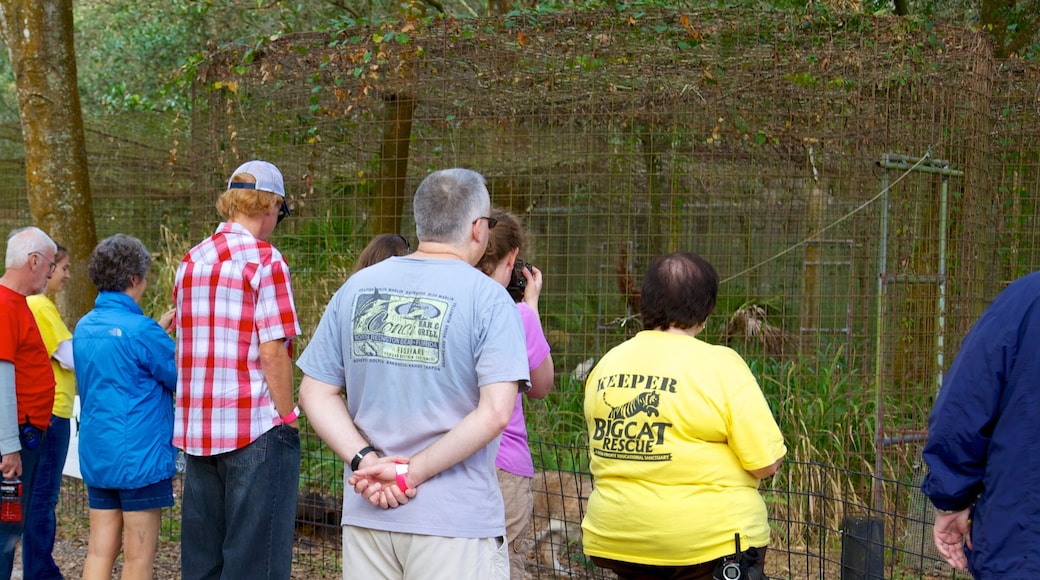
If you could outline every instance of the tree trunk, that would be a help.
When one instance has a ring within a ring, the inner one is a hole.
[[[33,222],[58,242],[69,247],[72,275],[60,302],[70,328],[93,304],[95,289],[86,276],[86,261],[97,242],[89,178],[84,129],[78,89],[74,45],[72,0],[0,0],[0,36],[6,46],[16,85],[25,153],[28,199]]]
[[[676,205],[676,197],[672,185],[664,183],[661,145],[670,141],[668,136],[655,133],[659,126],[653,119],[647,119],[645,123],[641,123],[637,129],[643,153],[643,159],[647,175],[647,186],[648,208],[645,218],[649,256],[655,256],[677,250],[681,229],[680,215],[681,207]],[[667,218],[661,219],[655,217],[664,214]]]
[[[373,235],[384,233],[401,233],[401,223],[404,212],[406,195],[405,191],[412,121],[416,101],[409,95],[390,95],[384,99],[384,131],[380,149],[380,169],[372,230]]]
[[[405,203],[405,191],[411,130],[414,112],[417,103],[414,95],[404,94],[389,94],[384,97],[383,134],[380,146],[380,174],[378,179],[371,234],[376,235],[383,233],[400,233]],[[403,23],[426,16],[426,6],[418,0],[409,0],[399,4],[399,15]],[[406,62],[401,74],[405,76],[412,76],[411,62]]]

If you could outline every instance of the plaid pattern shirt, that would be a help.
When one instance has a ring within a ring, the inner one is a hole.
[[[287,265],[279,251],[270,244],[257,239],[241,225],[222,222],[213,235],[191,249],[178,268],[173,296],[177,311],[178,382],[175,415],[174,444],[194,456],[209,456],[243,448],[280,422],[260,365],[259,351],[261,343],[282,339],[291,339],[300,334]]]

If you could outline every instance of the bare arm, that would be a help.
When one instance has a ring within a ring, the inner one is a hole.
[[[776,473],[776,472],[782,463],[782,458],[779,459],[772,465],[754,470],[749,470],[749,473],[758,479],[763,479],[771,476]]]
[[[456,426],[434,443],[411,458],[408,475],[406,479],[409,486],[418,485],[424,481],[466,459],[500,435],[508,424],[513,412],[518,388],[516,381],[495,383],[481,387],[477,408],[464,417]]]
[[[530,382],[531,388],[524,394],[533,399],[542,399],[552,390],[554,379],[554,362],[550,353],[538,366],[530,371]],[[536,316],[539,314],[538,303],[543,284],[543,275],[541,270],[532,266],[532,270],[522,269],[522,273],[528,282],[525,292],[523,301],[529,306]]]
[[[527,285],[525,289],[523,301],[530,306],[537,315],[538,311],[538,303],[543,284],[543,276],[541,270],[531,265],[531,271],[524,268],[521,271],[527,282]]]
[[[530,390],[526,392],[526,396],[535,399],[542,399],[552,390],[554,379],[554,362],[550,353],[538,367],[530,371],[530,382],[531,386]]]
[[[260,344],[260,365],[269,387],[272,401],[279,416],[283,417],[291,413],[295,407],[292,377],[292,363],[283,339],[278,339]],[[298,421],[293,421],[290,426],[298,429]]]
[[[409,489],[416,487],[441,472],[465,460],[499,436],[508,424],[514,408],[518,386],[517,381],[488,384],[480,388],[478,406],[438,440],[409,459],[409,469],[405,480]],[[379,482],[386,487],[395,480],[393,465],[384,463],[369,468],[359,469],[355,474],[361,478]]]
[[[361,449],[369,445],[359,432],[350,415],[344,398],[342,388],[323,382],[304,374],[300,387],[300,406],[308,418],[310,424],[325,443],[341,458],[349,464],[354,455]],[[362,465],[372,458],[370,454],[363,458]]]
[[[300,405],[314,430],[329,447],[349,465],[355,454],[370,444],[358,430],[351,416],[340,387],[323,382],[304,374],[300,387]],[[402,505],[416,495],[416,491],[410,489],[403,493],[389,485],[395,480],[395,461],[408,462],[407,458],[396,456],[380,457],[375,453],[367,453],[359,462],[359,472],[366,470],[379,473],[377,465],[389,469],[389,475],[381,480],[377,475],[367,478],[355,476],[349,478],[346,484],[354,486],[355,491],[373,503],[384,508]],[[386,493],[378,492],[386,487]],[[372,486],[376,481],[381,484]]]

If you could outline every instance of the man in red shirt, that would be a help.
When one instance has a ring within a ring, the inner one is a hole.
[[[30,227],[13,231],[7,242],[5,272],[0,279],[0,457],[0,473],[4,479],[22,479],[22,514],[29,514],[29,500],[44,431],[49,424],[54,395],[55,381],[48,354],[35,320],[26,302],[26,296],[41,293],[54,271],[56,244],[41,229]],[[0,522],[0,578],[9,578],[13,569],[15,548],[24,528],[24,520],[17,522]]]
[[[236,169],[217,203],[217,211],[225,218],[214,234],[191,249],[178,267],[173,297],[177,312],[178,382],[173,443],[185,451],[187,459],[182,510],[181,564],[183,578],[289,578],[301,455],[289,344],[300,333],[287,264],[278,250],[267,241],[279,221],[289,214],[282,175],[272,163],[252,160]]]

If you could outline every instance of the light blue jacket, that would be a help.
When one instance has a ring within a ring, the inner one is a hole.
[[[73,334],[73,349],[81,406],[79,441],[79,456],[84,483],[92,487],[111,489],[136,489],[173,477],[175,471],[175,449],[172,443],[174,398],[176,386],[175,343],[152,318],[147,318],[130,296],[121,292],[102,292],[97,297],[94,308],[79,321]]]

